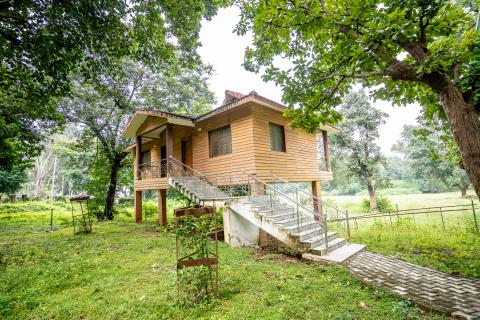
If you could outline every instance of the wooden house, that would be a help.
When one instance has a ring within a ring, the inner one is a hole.
[[[169,164],[173,158],[195,171],[205,175],[216,175],[222,177],[221,173],[236,170],[243,170],[267,182],[273,182],[272,177],[279,177],[289,182],[310,182],[313,195],[320,196],[321,181],[332,180],[332,175],[328,147],[328,136],[338,131],[332,126],[326,125],[311,134],[302,129],[294,129],[289,126],[289,120],[283,116],[286,106],[261,96],[253,91],[246,95],[226,90],[224,101],[221,106],[199,116],[194,117],[159,111],[145,110],[137,110],[130,120],[123,134],[124,138],[134,138],[136,142],[127,148],[134,156],[135,221],[139,222],[142,218],[142,192],[148,190],[158,190],[158,202],[159,224],[166,224],[166,191],[169,186]],[[223,184],[235,184],[240,182],[229,180],[225,173]]]

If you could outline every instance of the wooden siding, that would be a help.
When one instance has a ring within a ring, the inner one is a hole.
[[[319,170],[317,155],[316,133],[309,133],[302,129],[292,129],[288,124],[288,119],[284,118],[280,111],[270,109],[253,102],[240,108],[230,110],[216,116],[197,123],[195,128],[176,125],[172,125],[173,137],[173,155],[177,160],[182,161],[181,148],[181,140],[191,141],[191,150],[187,150],[187,162],[191,163],[194,169],[208,176],[214,174],[225,173],[217,176],[221,179],[230,175],[228,171],[241,169],[258,175],[263,180],[270,181],[270,172],[291,182],[310,181],[323,181],[332,179],[332,172]],[[231,125],[232,143],[232,153],[210,158],[208,132],[226,125]],[[286,152],[272,151],[270,142],[269,123],[284,125]],[[155,164],[160,164],[160,147],[166,143],[164,131],[158,139],[142,144],[142,151],[151,149],[151,161]],[[168,188],[168,182],[166,178],[135,180],[134,186],[136,190],[161,189]],[[142,133],[150,130],[159,123],[152,120],[141,127]]]
[[[192,138],[193,162],[193,168],[204,174],[209,174],[227,171],[237,169],[242,169],[251,172],[255,172],[255,167],[253,129],[253,120],[251,114],[251,109],[248,105],[241,108],[225,112],[215,117],[197,123],[197,131]],[[208,131],[215,129],[226,125],[231,125],[232,143],[232,154],[218,156],[210,158],[209,153],[209,144]]]
[[[146,120],[144,122],[139,128],[136,133],[137,136],[145,134],[167,123],[166,119],[152,116],[148,116]]]
[[[268,180],[268,173],[270,172],[289,181],[305,181],[328,180],[332,180],[332,173],[327,171],[320,171],[318,164],[316,144],[316,133],[309,133],[302,129],[293,129],[288,125],[289,120],[283,117],[282,113],[274,110],[257,105],[255,105],[252,110],[254,141],[255,165],[255,169],[258,176],[264,179]],[[284,126],[286,150],[286,152],[272,151],[271,148],[269,128],[269,123],[273,123]]]

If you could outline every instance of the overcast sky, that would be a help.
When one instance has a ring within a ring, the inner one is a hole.
[[[242,66],[244,50],[251,42],[251,36],[240,37],[232,32],[238,20],[238,10],[235,6],[225,9],[221,9],[211,21],[204,21],[200,35],[202,45],[199,52],[205,62],[213,65],[215,72],[209,83],[211,90],[216,94],[219,104],[223,99],[225,90],[232,90],[246,94],[253,90],[259,94],[273,100],[281,102],[282,93],[280,88],[276,87],[274,83],[266,83],[262,81],[260,74],[256,74],[246,71]],[[394,107],[388,102],[378,101],[373,105],[389,115],[386,124],[382,126],[380,144],[385,155],[391,154],[390,148],[399,138],[403,126],[407,124],[414,124],[421,108],[417,105],[412,105],[405,107]]]

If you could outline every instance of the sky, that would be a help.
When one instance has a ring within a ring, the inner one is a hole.
[[[259,94],[275,101],[281,102],[282,90],[273,83],[266,83],[261,78],[261,74],[257,74],[246,71],[242,65],[245,48],[251,44],[251,35],[240,37],[233,31],[238,20],[239,10],[235,7],[220,9],[217,15],[210,21],[203,21],[200,37],[202,44],[199,52],[205,62],[212,65],[215,71],[209,82],[210,89],[215,93],[218,103],[222,102],[225,90],[231,90],[246,94],[254,90]],[[400,137],[403,126],[409,124],[415,124],[421,109],[419,105],[410,105],[403,107],[394,107],[388,101],[372,101],[372,105],[390,115],[380,130],[380,138],[379,142],[382,152],[386,155],[392,155],[391,147]]]

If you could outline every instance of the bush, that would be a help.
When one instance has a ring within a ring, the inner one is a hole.
[[[380,212],[394,211],[394,206],[393,204],[387,197],[383,196],[377,196],[377,210]],[[368,199],[363,199],[361,205],[363,211],[366,212],[371,212],[370,205],[370,200]]]

